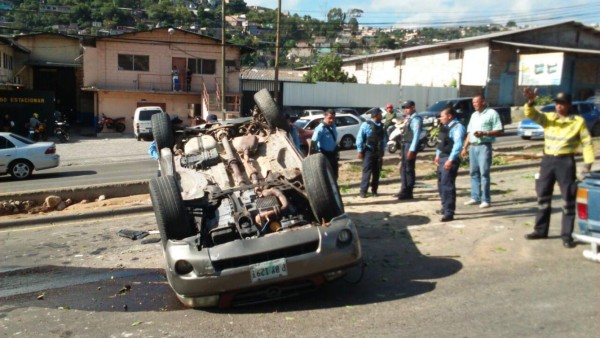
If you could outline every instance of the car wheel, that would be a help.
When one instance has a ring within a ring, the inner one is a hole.
[[[152,127],[152,133],[158,149],[159,150],[166,147],[167,148],[172,149],[174,144],[174,136],[172,131],[170,119],[168,114],[163,113],[152,115],[151,119]]]
[[[11,164],[9,171],[11,176],[15,179],[21,180],[22,179],[26,179],[30,177],[32,173],[33,169],[33,165],[28,161],[23,160],[19,160]]]
[[[398,150],[397,143],[395,142],[388,145],[388,152],[390,153],[394,153]]]
[[[531,136],[522,136],[520,137],[524,140],[530,140],[531,138]]]
[[[344,213],[344,209],[341,196],[337,188],[337,184],[331,166],[323,154],[318,153],[309,156],[305,158],[302,164],[304,183],[310,205],[316,218],[319,222],[323,221],[328,222],[333,218]]]
[[[351,149],[354,145],[354,137],[353,137],[350,135],[344,135],[340,141],[340,147],[344,150]]]
[[[267,89],[263,89],[254,94],[254,99],[256,104],[263,115],[266,121],[271,128],[279,128],[288,131],[289,129],[289,124],[285,116],[279,109],[276,103],[275,103]]]
[[[180,240],[188,237],[194,235],[196,231],[191,223],[184,205],[179,186],[174,176],[168,175],[154,178],[149,182],[149,191],[163,246],[164,247],[168,240]]]

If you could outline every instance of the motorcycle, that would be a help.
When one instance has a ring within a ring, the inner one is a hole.
[[[40,141],[38,140],[47,141],[48,137],[48,135],[45,122],[40,122],[36,129],[30,128],[29,131],[29,138],[35,142]]]
[[[54,126],[54,135],[58,138],[60,142],[64,143],[68,142],[70,138],[69,129],[70,126],[66,120],[62,120],[64,121],[55,121]]]
[[[439,118],[436,118],[433,122],[432,126],[428,128],[428,132],[427,145],[428,147],[433,148],[437,146],[441,123]]]
[[[405,124],[408,119],[404,119],[401,124],[394,125],[388,128],[388,137],[387,148],[389,153],[394,153],[399,150],[403,141],[404,131]],[[418,147],[418,151],[423,151],[428,144],[430,136],[429,130],[423,129],[419,137]],[[437,143],[437,137],[436,139],[436,145]]]
[[[126,127],[125,121],[125,117],[121,117],[113,119],[113,118],[108,117],[103,113],[102,112],[102,117],[98,122],[96,128],[96,132],[98,133],[102,131],[105,126],[108,129],[114,129],[118,132],[122,132],[125,131]]]

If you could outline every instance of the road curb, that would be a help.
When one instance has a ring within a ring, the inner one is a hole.
[[[109,184],[78,186],[66,188],[23,191],[23,192],[0,193],[0,201],[11,200],[31,200],[41,204],[47,196],[52,195],[71,198],[73,200],[96,200],[99,196],[103,195],[108,198],[122,197],[143,194],[148,194],[148,184],[149,180],[132,181]]]

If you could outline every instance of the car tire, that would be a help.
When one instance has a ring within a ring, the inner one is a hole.
[[[174,145],[174,137],[169,116],[169,115],[165,113],[161,113],[152,115],[151,119],[152,127],[152,133],[158,149],[159,150],[166,147],[167,148],[172,149]]]
[[[28,161],[24,160],[18,160],[18,161],[11,163],[9,170],[10,175],[15,179],[20,180],[26,179],[30,177],[34,168],[32,163]]]
[[[303,177],[309,203],[318,222],[329,222],[331,219],[344,213],[344,208],[341,196],[337,188],[337,184],[331,166],[323,154],[318,153],[309,156],[304,159],[302,165]]]
[[[350,135],[344,135],[340,141],[340,148],[342,148],[344,150],[352,149],[355,143],[354,137]]]
[[[277,105],[271,96],[267,89],[262,89],[254,94],[254,99],[256,104],[263,115],[269,127],[274,128],[279,128],[288,131],[289,129],[289,124],[287,120],[285,115],[280,111]]]
[[[175,177],[170,175],[166,175],[161,177],[153,178],[149,184],[149,191],[163,247],[166,246],[168,240],[180,240],[194,235],[196,232],[191,222],[181,196],[181,191]]]

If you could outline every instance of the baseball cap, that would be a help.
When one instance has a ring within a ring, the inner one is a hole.
[[[415,102],[411,100],[407,100],[403,102],[402,103],[401,107],[404,108],[408,108],[413,107],[415,106]]]
[[[571,104],[572,102],[572,96],[569,94],[562,92],[558,92],[560,93],[557,93],[553,100],[555,102],[563,102]]]
[[[389,102],[386,106],[386,110],[388,108],[392,108],[393,110],[393,105],[390,103]]]

